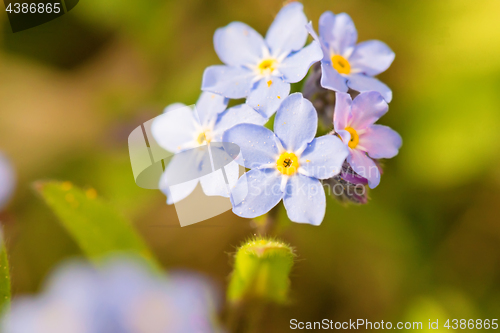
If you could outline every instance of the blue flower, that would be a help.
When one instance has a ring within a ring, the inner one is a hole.
[[[242,217],[253,218],[266,213],[283,199],[289,218],[294,222],[320,225],[324,217],[326,205],[325,194],[319,179],[328,179],[339,173],[349,152],[340,139],[332,135],[315,138],[318,122],[317,114],[312,104],[299,93],[295,93],[286,98],[280,106],[277,112],[274,125],[274,133],[262,126],[247,124],[238,125],[225,132],[223,141],[237,144],[242,151],[237,161],[251,170],[238,180],[233,190],[233,212]]]
[[[14,190],[15,184],[15,178],[14,171],[12,168],[10,163],[4,155],[0,151],[0,207],[0,211],[4,208],[8,201],[11,197]]]
[[[294,2],[283,7],[268,30],[265,39],[252,28],[242,22],[233,22],[223,28],[218,29],[214,36],[214,45],[216,53],[225,65],[210,66],[206,69],[203,77],[202,90],[217,93],[229,98],[237,99],[247,97],[247,103],[255,109],[269,117],[276,111],[281,101],[288,96],[290,89],[290,83],[298,82],[304,78],[312,64],[318,61],[322,58],[321,48],[316,41],[304,48],[308,34],[306,28],[307,20],[301,3]]]
[[[27,332],[32,333],[86,333],[107,332],[111,333],[126,332],[170,332],[174,333],[195,332],[223,332],[215,320],[218,300],[210,284],[201,276],[184,273],[174,273],[164,277],[149,271],[146,266],[127,259],[113,259],[98,270],[88,264],[74,262],[61,266],[50,278],[43,294],[37,297],[26,297],[13,300],[10,312],[5,315],[1,323],[2,332],[7,333]]]
[[[244,123],[263,124],[268,120],[249,106],[245,104],[226,109],[228,100],[221,96],[213,93],[203,92],[196,104],[195,109],[179,103],[173,104],[167,107],[164,113],[153,121],[151,129],[154,138],[161,147],[176,154],[171,160],[160,181],[160,189],[167,195],[167,204],[173,204],[189,196],[200,182],[205,194],[209,196],[220,196],[229,197],[229,191],[225,184],[224,176],[221,170],[212,173],[210,156],[207,152],[207,144],[221,142],[224,131],[238,124]],[[238,179],[239,171],[238,164],[233,161],[225,168],[230,186]]]
[[[322,73],[321,84],[324,88],[340,92],[348,92],[348,87],[359,92],[370,91],[378,91],[388,103],[392,100],[392,91],[388,86],[373,77],[387,70],[395,58],[394,52],[383,42],[376,40],[370,40],[357,44],[357,32],[353,22],[349,15],[344,13],[336,15],[327,10],[319,19],[319,31],[320,35],[318,38],[310,23],[307,28],[316,41],[320,43],[324,54],[321,64]]]

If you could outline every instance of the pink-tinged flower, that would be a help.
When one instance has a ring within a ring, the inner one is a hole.
[[[333,120],[335,132],[340,135],[342,140],[349,148],[350,153],[347,160],[355,172],[368,180],[368,184],[370,188],[375,188],[380,182],[380,170],[376,163],[373,159],[391,158],[397,155],[398,151],[402,144],[402,138],[397,132],[386,126],[376,124],[374,123],[388,111],[388,104],[378,92],[371,91],[362,93],[352,100],[350,94],[337,92],[336,97],[336,102]]]

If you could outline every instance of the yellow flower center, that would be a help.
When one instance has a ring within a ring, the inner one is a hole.
[[[333,68],[337,70],[339,74],[350,74],[351,70],[351,67],[349,62],[343,57],[339,55],[333,55],[331,58]]]
[[[211,133],[208,131],[203,131],[201,132],[200,132],[196,140],[198,144],[210,143],[212,138],[211,137]]]
[[[276,163],[278,171],[280,171],[282,174],[290,176],[296,173],[300,165],[299,164],[299,159],[294,153],[284,152],[279,157]]]
[[[278,62],[274,59],[267,59],[263,60],[259,63],[258,68],[261,74],[262,75],[266,75],[270,74],[275,70],[277,63]]]
[[[349,143],[348,141],[348,146],[353,149],[358,145],[359,141],[359,136],[356,130],[351,127],[346,127],[345,130],[349,132],[351,136]]]

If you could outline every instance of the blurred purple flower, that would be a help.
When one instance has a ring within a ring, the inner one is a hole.
[[[372,91],[378,91],[388,103],[392,100],[392,91],[388,86],[373,77],[387,70],[395,58],[394,52],[383,42],[376,40],[370,40],[357,44],[357,32],[353,22],[349,15],[345,13],[335,15],[328,11],[321,15],[319,22],[319,38],[309,22],[307,28],[314,39],[320,43],[323,51],[323,58],[321,62],[322,75],[321,84],[324,88],[340,92],[348,92],[348,87],[359,92]]]
[[[224,134],[223,141],[237,144],[241,149],[241,156],[236,160],[242,165],[251,170],[238,180],[233,190],[233,212],[241,217],[252,218],[265,214],[283,199],[289,218],[294,222],[320,225],[324,217],[326,206],[325,192],[319,180],[331,178],[341,171],[342,165],[348,154],[348,150],[336,136],[328,135],[315,138],[318,124],[317,114],[312,104],[298,92],[287,97],[280,106],[277,112],[274,124],[274,133],[263,126],[248,124],[237,125]]]
[[[13,169],[10,163],[4,155],[0,151],[0,212],[4,208],[11,197],[14,191],[15,185],[15,174]]]
[[[95,333],[99,332],[114,333],[174,333],[197,332],[222,332],[216,322],[217,300],[208,282],[199,276],[184,274],[179,275],[173,274],[164,277],[148,271],[147,267],[134,261],[123,259],[114,259],[99,270],[85,263],[72,263],[61,266],[51,277],[41,296],[14,299],[10,311],[2,319],[2,333]]]
[[[288,96],[290,89],[290,83],[298,82],[304,78],[312,64],[320,60],[322,56],[321,48],[316,41],[305,47],[308,34],[306,28],[307,20],[303,10],[303,5],[298,2],[292,2],[281,9],[267,32],[265,39],[257,32],[246,24],[239,22],[232,22],[227,26],[216,31],[214,37],[214,45],[216,53],[225,65],[210,66],[206,69],[203,77],[202,90],[217,93],[229,98],[237,99],[247,97],[247,103],[267,117],[271,116],[277,109],[281,101]]]
[[[350,152],[347,161],[356,173],[367,179],[370,188],[375,188],[380,182],[380,171],[378,166],[373,159],[387,158],[391,158],[397,155],[402,143],[402,138],[397,132],[386,126],[373,124],[388,111],[388,104],[378,92],[372,91],[359,94],[353,101],[348,93],[337,93],[333,122],[335,132],[339,134],[345,145],[349,147]]]

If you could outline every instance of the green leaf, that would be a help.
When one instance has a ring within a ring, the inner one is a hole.
[[[235,266],[228,289],[228,298],[232,301],[237,301],[257,299],[282,303],[286,302],[290,285],[289,276],[294,260],[294,255],[292,249],[287,245],[279,241],[257,237],[247,242],[237,250],[235,261]]]
[[[132,227],[131,223],[99,198],[94,188],[85,191],[74,186],[69,182],[37,182],[34,187],[41,195],[47,204],[55,213],[63,226],[74,239],[86,256],[97,262],[104,257],[117,252],[126,252],[130,254],[137,255],[152,263],[155,268],[160,266],[143,240]]]
[[[2,314],[4,310],[8,309],[10,303],[11,293],[10,276],[8,260],[6,249],[3,243],[3,237],[0,231],[0,314]]]

